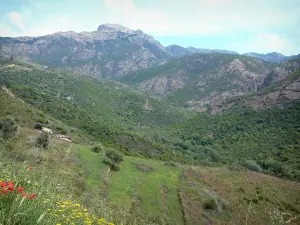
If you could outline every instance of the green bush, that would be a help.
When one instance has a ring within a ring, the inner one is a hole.
[[[98,153],[102,151],[103,149],[102,145],[98,144],[98,145],[93,146],[91,150],[96,153]]]
[[[248,160],[244,162],[244,165],[247,169],[258,172],[262,172],[262,168],[254,161],[252,160]]]
[[[50,138],[48,133],[46,132],[42,132],[36,140],[36,144],[38,147],[47,148],[49,146]]]
[[[264,168],[269,171],[273,174],[278,176],[282,174],[284,171],[283,163],[279,162],[275,160],[271,159],[272,160],[267,160],[264,164]]]
[[[123,155],[122,153],[118,151],[113,149],[108,149],[110,150],[107,150],[105,154],[107,158],[103,160],[103,162],[109,165],[112,170],[116,171],[120,170],[120,166],[117,164],[120,163],[122,160],[123,162]]]
[[[7,116],[9,117],[6,117],[2,120],[0,120],[0,137],[4,139],[7,139],[12,137],[16,135],[18,131],[18,127],[14,119],[14,118]]]
[[[215,198],[212,198],[208,199],[204,201],[203,202],[203,208],[207,210],[216,210],[218,206],[217,201]]]
[[[214,162],[218,162],[219,160],[219,155],[217,151],[209,147],[205,147],[204,150],[205,154],[207,154],[207,155],[210,159],[210,160]]]
[[[123,154],[119,151],[112,149],[108,149],[110,150],[107,150],[105,154],[106,154],[107,157],[111,160],[113,164],[117,163],[121,163],[119,162],[123,161]]]

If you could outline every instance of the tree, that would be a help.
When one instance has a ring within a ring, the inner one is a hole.
[[[107,159],[104,160],[104,163],[108,164],[112,170],[120,170],[120,168],[118,164],[123,161],[123,154],[119,151],[112,149],[108,149],[110,150],[107,150],[105,154],[107,158]]]
[[[18,130],[18,127],[14,119],[14,118],[7,116],[9,117],[6,117],[2,120],[0,120],[0,137],[4,138],[2,139],[7,139],[12,137],[16,135]]]

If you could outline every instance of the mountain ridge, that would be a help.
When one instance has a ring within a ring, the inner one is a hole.
[[[121,76],[125,74],[139,69],[146,68],[165,63],[170,56],[161,44],[152,37],[139,30],[134,31],[120,25],[108,24],[104,24],[99,26],[97,31],[76,33],[72,31],[66,32],[58,32],[50,35],[35,37],[0,38],[1,50],[1,54],[8,58],[12,56],[18,59],[30,60],[39,63],[55,67],[70,67],[81,72],[91,74],[95,76],[110,78]]]

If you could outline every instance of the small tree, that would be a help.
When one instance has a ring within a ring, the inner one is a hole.
[[[101,152],[103,148],[102,145],[98,144],[94,146],[93,146],[91,150],[96,153],[97,153]]]
[[[120,170],[120,168],[118,164],[122,161],[123,161],[123,154],[119,151],[111,149],[110,149],[106,151],[105,156],[106,154],[107,159],[104,160],[104,163],[109,164],[111,169],[116,171],[119,170]]]
[[[14,118],[7,116],[9,117],[6,117],[2,120],[0,120],[0,137],[4,138],[2,139],[7,139],[12,137],[16,135],[18,130],[18,127],[14,119]]]
[[[42,132],[38,138],[36,140],[36,144],[38,147],[47,148],[49,144],[50,140],[49,134],[46,132]]]
[[[43,128],[43,126],[39,123],[38,123],[33,127],[38,130],[42,130]]]

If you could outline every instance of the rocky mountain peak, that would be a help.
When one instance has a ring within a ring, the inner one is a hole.
[[[97,30],[99,32],[119,32],[133,34],[134,32],[134,31],[128,28],[118,24],[103,24],[99,26]]]

